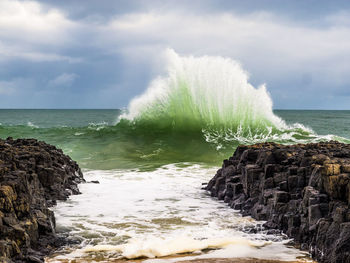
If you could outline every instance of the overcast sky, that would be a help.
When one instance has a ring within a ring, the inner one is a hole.
[[[0,108],[121,108],[127,106],[130,99],[144,91],[151,80],[161,73],[164,67],[161,53],[167,48],[172,48],[181,55],[221,55],[240,61],[243,67],[250,75],[250,82],[255,86],[265,83],[277,109],[350,109],[350,1],[294,0],[246,0],[242,1],[216,0],[159,1],[155,0],[48,0],[34,1],[0,0]]]

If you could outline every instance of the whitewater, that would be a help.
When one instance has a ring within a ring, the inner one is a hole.
[[[131,260],[140,258],[158,261],[168,256],[182,256],[176,260],[192,258],[232,258],[237,257],[246,258],[275,259],[292,261],[300,257],[306,257],[304,253],[285,245],[289,241],[283,236],[270,234],[262,230],[261,223],[253,220],[249,217],[242,217],[238,212],[231,209],[224,203],[211,198],[201,189],[202,183],[208,181],[217,168],[208,168],[194,164],[170,164],[149,172],[119,170],[109,171],[85,171],[85,179],[90,180],[98,180],[100,184],[85,184],[80,187],[83,194],[71,197],[69,201],[59,203],[55,210],[56,218],[58,225],[58,231],[70,230],[70,235],[83,242],[77,247],[69,247],[64,251],[58,252],[55,257],[47,262],[66,262],[73,259],[83,262],[100,259],[109,262],[115,259]],[[177,259],[169,257],[168,261]]]

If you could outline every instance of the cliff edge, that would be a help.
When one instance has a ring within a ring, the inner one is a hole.
[[[350,263],[350,145],[332,141],[320,143],[289,145],[283,145],[272,143],[265,143],[248,146],[239,146],[233,156],[223,162],[222,168],[218,170],[215,176],[208,184],[206,188],[213,196],[225,201],[233,208],[239,210],[245,215],[249,215],[258,220],[264,220],[266,228],[280,229],[294,240],[303,249],[308,250],[315,259],[320,262],[339,263]]]
[[[55,204],[57,200],[66,200],[70,194],[79,194],[77,184],[84,181],[82,173],[78,165],[60,150],[53,146],[34,139],[19,139],[15,140],[9,138],[5,140],[0,139],[0,262],[42,262],[44,256],[48,254],[54,247],[59,246],[60,241],[55,234],[55,220],[53,212],[48,208]]]

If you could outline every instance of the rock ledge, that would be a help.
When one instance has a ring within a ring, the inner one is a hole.
[[[350,145],[331,141],[322,143],[290,145],[289,146],[272,143],[265,143],[248,146],[239,146],[233,156],[223,162],[222,168],[218,170],[214,178],[208,183],[206,190],[210,191],[211,195],[225,201],[233,208],[240,211],[245,215],[249,215],[258,220],[264,220],[266,228],[280,229],[289,236],[294,238],[295,242],[303,249],[308,250],[315,259],[320,262],[339,263],[350,263]]]
[[[15,140],[9,138],[5,140],[0,139],[0,262],[42,262],[44,256],[48,254],[52,249],[63,243],[55,234],[55,220],[53,212],[48,208],[55,204],[57,200],[66,200],[70,194],[79,194],[77,184],[84,181],[82,173],[78,165],[60,150],[53,146],[34,139],[19,139]]]

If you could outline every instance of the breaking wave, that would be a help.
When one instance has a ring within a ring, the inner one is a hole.
[[[174,50],[168,48],[166,52],[167,62],[167,70],[165,76],[160,76],[151,82],[147,90],[140,96],[133,99],[129,104],[128,111],[120,116],[120,125],[128,123],[135,129],[141,129],[144,133],[157,131],[158,132],[173,133],[197,134],[208,142],[215,144],[217,149],[224,148],[228,145],[248,144],[267,141],[273,141],[281,143],[298,143],[333,139],[332,136],[319,136],[310,129],[300,124],[287,125],[284,120],[274,114],[272,100],[264,84],[256,88],[249,83],[248,73],[244,71],[239,63],[231,59],[217,56],[205,56],[199,57],[178,55]]]

